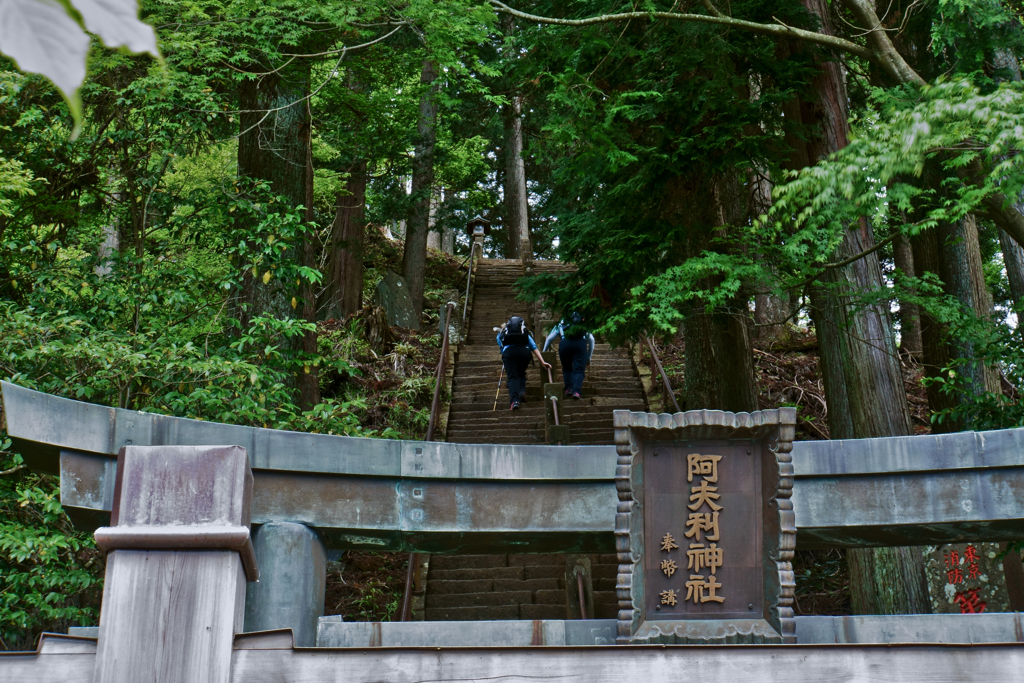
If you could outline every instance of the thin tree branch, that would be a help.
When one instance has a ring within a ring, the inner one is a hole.
[[[536,23],[569,26],[585,26],[627,20],[662,19],[729,26],[743,29],[756,33],[775,36],[800,39],[851,54],[873,62],[888,69],[888,65],[871,49],[841,38],[820,33],[791,27],[781,24],[763,24],[737,19],[723,15],[719,11],[716,16],[670,12],[630,12],[602,15],[581,19],[564,19],[535,15],[520,11],[508,6],[499,0],[489,0],[490,4],[498,12]]]
[[[368,47],[380,42],[386,39],[400,30],[410,24],[407,22],[403,22],[394,29],[386,34],[368,42],[359,45],[351,46],[347,46],[339,49],[310,54],[280,53],[284,56],[296,58],[309,58],[334,55],[336,54],[350,52]]]

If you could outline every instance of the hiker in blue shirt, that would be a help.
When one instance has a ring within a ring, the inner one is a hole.
[[[568,323],[563,317],[546,338],[543,350],[547,351],[556,336],[561,336],[559,347],[559,356],[562,368],[565,396],[580,400],[586,367],[590,364],[595,345],[595,338],[582,326],[583,318],[577,313],[573,313]]]
[[[501,351],[504,370],[506,375],[510,401],[510,410],[517,410],[526,397],[526,369],[535,355],[543,367],[550,369],[551,365],[544,361],[532,336],[526,328],[524,320],[520,317],[512,316],[495,338]]]

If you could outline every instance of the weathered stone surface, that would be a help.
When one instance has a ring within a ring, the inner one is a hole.
[[[519,606],[520,619],[540,620],[565,618],[566,614],[566,607],[563,605],[535,604],[524,604]]]
[[[473,580],[452,581],[448,580],[432,580],[428,581],[427,591],[431,594],[439,595],[444,594],[464,593],[468,592],[473,593],[481,593],[491,591],[494,587],[495,582],[490,579],[475,579]],[[502,584],[521,584],[524,582],[518,581],[503,581]],[[500,588],[496,590],[517,590],[517,588]]]
[[[469,569],[473,569],[497,567],[502,567],[506,566],[506,555],[434,555],[431,570]]]
[[[563,589],[557,589],[551,590],[545,589],[536,591],[534,599],[536,604],[547,605],[560,605],[564,606],[566,603],[566,591]]]
[[[936,546],[927,546],[925,558],[929,592],[933,610],[937,614],[961,614],[1010,611],[1009,600],[998,543],[961,543]]]
[[[496,567],[494,568],[468,569],[438,570],[430,570],[430,580],[473,580],[482,579],[486,580],[507,579],[524,579],[522,567]]]
[[[525,590],[532,591],[560,589],[562,586],[558,579],[533,579],[531,580],[495,580],[493,583],[493,590],[500,591],[508,591]]]
[[[375,303],[383,308],[387,316],[389,325],[420,330],[420,321],[415,317],[412,299],[409,294],[409,288],[404,278],[389,269],[377,286],[375,298]]]
[[[519,605],[507,605],[505,606],[484,606],[441,608],[426,608],[425,617],[426,622],[437,621],[515,620],[519,618]]]
[[[501,606],[521,604],[530,604],[532,596],[529,591],[513,591],[509,592],[494,592],[428,595],[426,599],[426,606],[428,610],[434,608],[451,608],[497,606]]]
[[[564,555],[560,554],[525,554],[521,555],[508,555],[508,566],[555,566],[560,567],[564,565],[565,561]]]

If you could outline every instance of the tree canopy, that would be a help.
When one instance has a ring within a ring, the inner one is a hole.
[[[833,434],[852,437],[909,433],[905,394],[895,356],[910,356],[924,368],[934,430],[1021,426],[1022,346],[1017,318],[1024,295],[1024,96],[1019,59],[1024,55],[1021,6],[1005,0],[897,0],[884,8],[864,0],[609,1],[376,0],[210,0],[111,2],[0,1],[0,377],[45,391],[108,405],[218,421],[343,434],[414,437],[424,425],[418,402],[432,380],[416,377],[387,395],[388,418],[369,397],[366,358],[387,357],[395,372],[421,349],[437,348],[438,307],[459,294],[470,243],[463,226],[479,213],[495,226],[484,247],[488,257],[518,256],[525,227],[535,258],[568,261],[571,271],[523,279],[520,290],[558,314],[579,311],[592,331],[617,346],[652,338],[681,338],[687,360],[683,406],[756,410],[751,343],[803,325],[818,334]],[[39,513],[0,529],[0,571],[36,591],[32,611],[0,601],[0,638],[9,641],[32,620],[89,618],[89,600],[63,599],[42,578],[58,554],[75,566],[68,579],[84,592],[90,587],[88,541],[69,540],[47,479],[28,479],[18,455],[1,436],[5,505]],[[422,310],[420,334],[398,351],[371,311],[374,288],[387,269],[403,271]],[[873,412],[897,417],[882,427],[861,416]],[[63,51],[39,52],[63,38]]]

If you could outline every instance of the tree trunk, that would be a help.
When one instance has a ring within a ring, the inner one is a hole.
[[[999,229],[999,240],[1009,283],[1009,290],[1014,305],[1018,306],[1024,302],[1024,249],[1010,238],[1005,231]],[[1018,210],[1024,215],[1024,205],[1017,203]]]
[[[986,317],[991,316],[992,302],[985,282],[976,221],[973,216],[969,215],[955,224],[943,224],[932,230],[920,234],[913,239],[915,261],[921,273],[930,272],[936,273],[943,284],[943,292],[957,300],[968,314]],[[957,359],[972,359],[976,356],[972,342],[965,340],[947,340],[947,328],[926,314],[922,314],[923,358],[924,373],[928,377],[937,377]],[[998,374],[993,368],[979,362],[970,362],[959,367],[958,373],[969,393],[998,392],[1000,388]],[[933,383],[927,389],[930,409],[934,412],[949,410],[957,406],[957,396],[941,391],[941,384]],[[962,430],[967,426],[960,420],[948,418],[933,424],[933,433],[948,433]]]
[[[919,568],[922,556],[920,548],[903,547],[852,550],[846,552],[851,581],[851,601],[858,614],[908,614],[919,613],[925,605],[930,613],[930,600],[924,574]],[[901,590],[878,590],[879,586],[899,587]]]
[[[417,130],[418,136],[413,164],[412,193],[415,197],[413,209],[407,221],[403,260],[403,275],[407,282],[413,306],[415,330],[420,328],[425,284],[426,246],[432,190],[434,178],[433,160],[436,138],[436,119],[437,115],[436,92],[437,65],[428,59],[423,62],[420,81],[425,87],[420,99],[420,109]]]
[[[759,344],[768,347],[788,341],[792,337],[789,319],[792,315],[794,310],[793,302],[789,296],[781,296],[770,293],[754,295],[754,321],[756,325],[754,337]]]
[[[737,412],[751,412],[758,409],[757,391],[754,372],[752,344],[745,309],[745,301],[737,300],[734,311],[716,311],[709,314],[702,309],[690,311],[683,323],[683,336],[685,340],[684,371],[685,383],[684,410],[701,409],[713,409]]]
[[[1019,306],[1024,300],[1024,249],[1003,230],[999,228],[999,240],[1009,284],[1010,293],[1014,306]],[[1009,70],[1012,82],[1022,80],[1019,60],[1009,50],[1001,49],[995,51],[993,62],[995,68]],[[1020,215],[1024,216],[1024,196],[1019,195],[1013,207]]]
[[[504,221],[508,245],[508,258],[522,258],[523,241],[530,241],[528,218],[528,195],[524,161],[523,157],[522,112],[524,97],[518,92],[513,92],[503,112],[505,171],[503,186],[505,209]],[[511,15],[503,14],[500,19],[502,31],[508,39],[514,34],[515,22]],[[510,53],[506,58],[515,59],[514,54]]]
[[[901,327],[901,339],[900,348],[919,361],[922,357],[922,336],[919,306],[901,299],[899,303],[899,312]],[[893,241],[894,258],[896,267],[905,277],[915,277],[916,273],[912,247],[909,239],[905,235],[901,235]]]
[[[699,303],[689,309],[683,323],[683,336],[685,340],[684,368],[685,386],[684,409],[713,409],[737,412],[750,412],[758,409],[758,399],[753,360],[752,330],[747,296],[740,294],[726,306],[708,313]],[[688,257],[695,257],[712,247],[711,238],[729,225],[738,225],[746,216],[748,198],[738,176],[730,174],[716,178],[708,188],[710,215],[703,218],[719,226],[710,232],[698,220],[692,225],[686,251]],[[711,289],[719,283],[709,279],[704,285]]]
[[[507,235],[509,246],[509,253],[511,258],[522,258],[521,247],[523,241],[529,241],[527,184],[525,170],[525,162],[522,156],[523,147],[522,128],[522,112],[523,96],[514,95],[505,111],[506,169],[504,184],[504,193]]]
[[[953,224],[942,224],[939,229],[942,259],[940,275],[948,290],[968,311],[980,318],[990,318],[993,310],[992,299],[985,280],[976,218],[972,214]],[[960,373],[967,383],[969,393],[996,392],[1000,390],[999,376],[992,367],[981,362],[974,362],[961,366]],[[972,359],[977,357],[973,344],[967,341],[954,341],[952,352],[957,358]]]
[[[441,242],[441,251],[447,254],[454,254],[455,242],[455,232],[453,227],[449,224],[445,224],[442,231]]]
[[[302,105],[305,110],[307,123],[300,132],[303,137],[302,142],[306,152],[305,175],[305,224],[312,227],[314,220],[314,170],[311,141],[312,137],[311,112],[307,99]],[[298,406],[304,410],[310,410],[320,403],[318,364],[306,362],[298,374],[299,399]],[[317,320],[316,309],[316,291],[314,283],[303,280],[300,288],[301,314],[304,321],[315,324]],[[318,268],[317,243],[315,236],[307,235],[302,244],[302,266],[313,269]],[[301,348],[308,358],[318,355],[318,334],[315,327],[303,333],[301,340]]]
[[[922,367],[925,377],[936,377],[949,362],[949,348],[946,342],[946,328],[925,311],[921,310],[922,345]],[[939,274],[941,270],[941,256],[940,239],[936,228],[922,232],[911,239],[915,266],[918,275],[929,273]],[[933,413],[953,408],[955,404],[954,397],[941,391],[941,384],[931,383],[926,388],[929,407]],[[932,426],[934,432],[950,431],[947,425],[939,423]]]
[[[877,252],[842,268],[830,269],[811,291],[812,317],[818,337],[830,430],[833,438],[861,438],[910,435],[910,417],[889,314],[885,307],[858,302],[859,294],[880,289],[884,285]],[[887,548],[883,549],[852,549],[847,552],[854,612],[859,613],[930,613],[923,558],[919,548]],[[837,62],[821,62],[814,83],[817,101],[796,103],[787,109],[812,130],[821,131],[803,145],[796,139],[791,146],[797,151],[790,162],[810,164],[845,146],[848,140],[848,101],[843,73]],[[874,246],[874,234],[867,223],[850,224],[833,260],[842,260]],[[822,22],[822,31],[833,35],[828,4],[823,0],[804,0],[804,6]]]
[[[441,250],[441,234],[436,228],[436,215],[441,200],[439,192],[431,195],[431,201],[428,216],[428,226],[427,247],[438,250]]]
[[[306,206],[305,217],[307,221],[312,218],[312,167],[310,143],[311,127],[307,97],[310,89],[310,71],[308,64],[254,80],[244,80],[240,87],[240,128],[243,132],[238,141],[238,176],[269,181],[274,192],[285,197],[291,206]],[[272,315],[282,319],[295,317],[297,313],[310,322],[315,322],[315,304],[311,287],[305,284],[296,292],[291,284],[272,278],[267,284],[247,270],[235,303],[237,315],[245,326],[256,315]],[[319,401],[316,366],[298,371],[299,407],[309,409]],[[315,267],[313,240],[305,240],[292,248],[288,256],[300,264]],[[316,336],[314,331],[294,340],[294,348],[299,351],[316,352]],[[293,309],[292,296],[298,301]]]
[[[101,230],[104,238],[97,251],[97,264],[94,269],[95,274],[100,278],[104,278],[110,275],[112,268],[112,261],[110,260],[114,253],[120,249],[121,241],[120,231],[115,217],[111,215],[109,223],[102,226]],[[117,194],[114,198],[119,198]]]
[[[344,319],[362,308],[363,271],[363,256],[365,233],[366,172],[367,164],[365,160],[360,160],[350,168],[350,175],[345,182],[345,193],[339,193],[336,198],[336,212],[330,235],[330,249],[327,266],[327,284],[321,309],[324,317]]]

